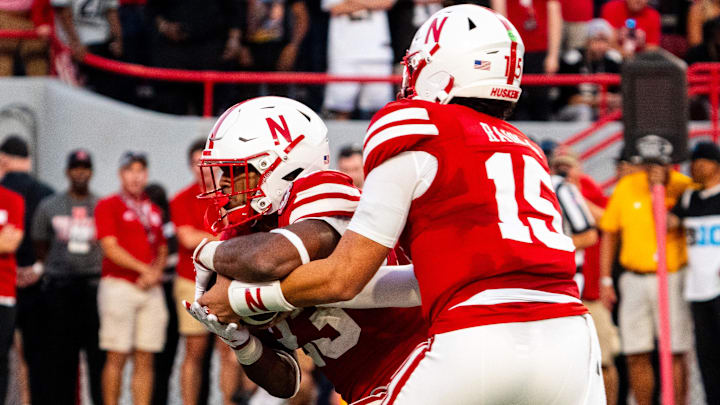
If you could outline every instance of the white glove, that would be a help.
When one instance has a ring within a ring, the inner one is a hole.
[[[194,300],[197,301],[207,290],[208,285],[214,272],[213,263],[214,252],[220,242],[212,241],[205,237],[196,248],[192,257],[196,276],[195,291],[195,296]]]
[[[218,321],[217,317],[213,314],[209,313],[206,307],[202,307],[199,303],[195,302],[192,305],[186,301],[182,302],[190,315],[204,325],[210,332],[219,336],[222,341],[233,349],[236,358],[241,365],[251,365],[258,361],[262,355],[263,351],[263,345],[257,337],[250,335],[248,329],[240,326],[236,323],[225,324]]]
[[[208,331],[220,337],[220,339],[234,350],[238,350],[247,343],[250,337],[249,331],[244,327],[240,326],[236,323],[227,324],[220,322],[214,314],[210,314],[205,307],[202,307],[197,301],[192,304],[186,301],[183,301],[187,311],[194,318],[203,324]]]

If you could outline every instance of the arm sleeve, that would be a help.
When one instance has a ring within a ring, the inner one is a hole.
[[[622,203],[622,185],[619,183],[610,198],[607,206],[599,224],[599,228],[604,231],[611,232],[616,232],[620,230],[620,207]]]
[[[344,2],[344,0],[321,0],[321,7],[323,11],[328,12],[335,6],[339,4]]]
[[[387,160],[369,172],[365,182],[362,197],[348,228],[353,231],[389,248],[394,248],[403,230],[412,201],[424,194],[433,182],[438,169],[438,163],[435,157],[426,152],[411,151],[401,153]]]
[[[193,226],[192,210],[184,204],[184,200],[179,196],[171,201],[170,205],[170,209],[171,221],[175,226],[177,228],[188,225]]]
[[[661,27],[660,15],[658,12],[654,12],[652,18],[649,22],[646,33],[646,44],[651,45],[660,45]]]
[[[584,200],[575,186],[569,183],[563,183],[558,187],[557,194],[558,200],[565,215],[568,220],[572,234],[580,234],[594,228],[594,221]]]
[[[13,207],[8,214],[8,223],[11,224],[18,229],[24,230],[25,204],[24,200],[20,195],[14,199]]]
[[[32,225],[31,234],[33,241],[50,241],[50,219],[47,213],[47,200],[45,200],[38,208],[34,216]]]
[[[417,280],[415,277],[412,264],[402,266],[381,266],[375,275],[358,295],[351,300],[324,305],[320,306],[343,308],[356,309],[386,308],[389,307],[413,307],[421,305],[420,293]]]
[[[95,210],[95,219],[97,239],[100,240],[108,236],[115,236],[117,235],[114,222],[112,215],[111,208],[108,202],[99,202]]]

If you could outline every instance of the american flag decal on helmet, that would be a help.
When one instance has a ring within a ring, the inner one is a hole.
[[[489,71],[491,67],[491,61],[474,60],[474,68],[476,69]]]

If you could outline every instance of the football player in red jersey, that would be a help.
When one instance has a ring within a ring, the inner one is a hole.
[[[360,198],[360,193],[347,175],[328,169],[329,151],[325,125],[313,111],[296,101],[278,97],[261,97],[234,106],[220,117],[208,140],[200,166],[206,175],[213,175],[214,188],[206,192],[207,196],[216,199],[221,220],[215,224],[215,230],[223,231],[222,242],[203,242],[196,251],[197,262],[210,255],[207,267],[228,278],[254,282],[272,281],[284,276],[304,262],[329,256],[344,232]],[[299,371],[296,360],[288,354],[301,347],[324,372],[345,400],[367,403],[381,397],[392,375],[416,346],[427,339],[427,326],[421,315],[415,281],[411,269],[388,266],[382,270],[383,277],[404,283],[406,295],[401,298],[397,289],[384,282],[380,284],[385,290],[369,288],[366,295],[352,301],[327,307],[298,309],[274,320],[269,330],[251,332],[235,323],[230,326],[219,321],[238,321],[229,301],[237,292],[244,293],[246,284],[220,276],[214,287],[206,292],[203,279],[198,284],[198,303],[192,304],[191,313],[234,348],[236,356],[250,378],[275,396],[293,396],[299,385]],[[355,309],[380,306],[413,306],[413,308]],[[197,263],[199,279],[211,274]],[[247,323],[263,323],[262,319],[246,319]],[[259,301],[257,305],[261,308],[271,303]]]
[[[252,302],[262,300],[269,312],[350,299],[362,289],[392,247],[399,241],[412,259],[421,294],[423,314],[430,323],[430,337],[425,348],[413,354],[394,377],[384,404],[605,404],[596,332],[573,280],[575,269],[573,242],[562,233],[562,220],[543,152],[521,132],[504,120],[519,97],[524,46],[515,28],[504,17],[480,6],[458,5],[439,10],[416,33],[405,60],[403,99],[387,105],[373,117],[364,142],[364,167],[366,179],[360,203],[347,230],[330,257],[303,265],[281,281],[264,287],[247,287],[245,298],[233,302],[235,312],[245,315],[261,312]]]

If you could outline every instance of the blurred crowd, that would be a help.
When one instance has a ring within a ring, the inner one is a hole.
[[[71,49],[66,58],[55,58],[53,67],[62,77],[77,77],[85,87],[120,100],[159,111],[177,114],[201,114],[203,85],[118,77],[70,60],[80,60],[87,52],[114,59],[148,66],[194,70],[327,72],[334,75],[387,76],[398,70],[414,31],[434,12],[452,3],[476,3],[506,15],[519,31],[525,43],[524,73],[619,73],[622,62],[645,50],[664,49],[689,62],[720,61],[720,0],[275,0],[210,0],[202,2],[180,0],[16,0],[0,2],[0,29],[36,29],[44,36],[36,40],[0,39],[0,75],[43,75],[49,73],[47,35],[54,31]],[[218,85],[214,95],[214,113],[221,112],[236,100],[262,95],[285,95],[299,100],[335,119],[368,118],[396,94],[390,83],[332,83],[325,86],[262,84],[250,85]],[[526,87],[513,119],[587,121],[597,117],[601,103],[599,86],[588,83],[567,87]],[[606,103],[610,110],[620,107],[619,89],[611,88]],[[707,117],[707,105],[701,97],[694,104],[694,119]]]
[[[118,171],[120,191],[101,198],[89,188],[94,165],[90,152],[80,148],[69,153],[66,163],[67,188],[57,192],[32,176],[32,157],[27,142],[17,135],[8,135],[0,146],[0,404],[5,404],[9,383],[19,384],[21,404],[78,404],[80,359],[85,359],[85,376],[92,404],[119,404],[125,362],[132,361],[131,393],[134,404],[168,404],[168,384],[176,357],[182,355],[179,371],[180,393],[183,404],[207,404],[211,383],[219,386],[223,404],[339,404],[340,399],[322,374],[315,373],[311,360],[300,353],[305,387],[302,394],[288,401],[272,398],[246,378],[228,345],[216,343],[204,327],[187,313],[181,300],[194,300],[195,280],[192,253],[202,238],[215,238],[205,217],[212,201],[196,198],[204,190],[199,164],[205,140],[199,139],[188,147],[188,186],[170,199],[160,184],[148,184],[148,159],[143,152],[127,151],[119,158]],[[351,145],[343,149],[338,161],[340,168],[362,186],[361,149]],[[9,381],[9,352],[14,345],[17,355],[18,381]],[[211,379],[210,362],[215,349],[220,363],[219,381]]]

